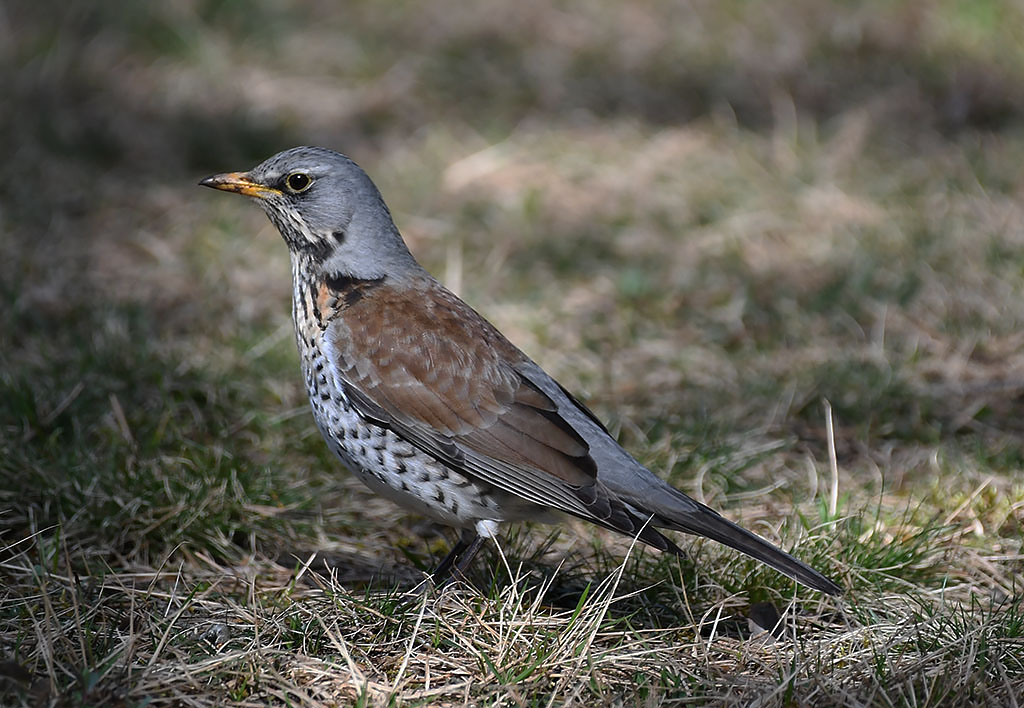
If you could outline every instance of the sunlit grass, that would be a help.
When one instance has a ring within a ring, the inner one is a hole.
[[[55,25],[47,2],[6,9],[18,30],[0,82],[20,110],[0,113],[12,168],[0,192],[0,702],[18,705],[676,705],[1004,705],[1024,691],[1022,589],[1024,298],[1023,64],[1014,10],[987,3],[771,4],[571,3],[563,8],[489,1],[473,5],[352,2],[342,15],[316,5],[221,2],[82,8]],[[683,489],[839,580],[847,594],[829,599],[717,544],[682,538],[687,558],[665,556],[571,519],[560,529],[520,526],[487,547],[465,580],[436,592],[417,587],[452,542],[451,532],[405,514],[346,476],[318,437],[303,396],[290,325],[285,247],[260,212],[193,186],[208,171],[240,169],[295,143],[320,143],[351,153],[375,178],[417,257],[593,408],[636,457]]]

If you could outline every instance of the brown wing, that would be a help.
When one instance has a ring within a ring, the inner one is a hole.
[[[358,298],[330,297],[334,305],[325,334],[337,375],[359,411],[400,433],[426,452],[493,485],[542,506],[556,508],[625,532],[636,532],[643,523],[597,481],[597,469],[585,440],[558,414],[556,403],[515,369],[527,359],[490,324],[434,280],[423,278],[413,287],[396,288],[384,280]],[[644,539],[664,548],[661,535]]]
[[[436,283],[424,280],[419,288],[396,288],[385,282],[374,288],[372,294],[338,307],[325,334],[334,355],[335,372],[394,420],[421,428],[468,449],[514,466],[524,465],[546,473],[562,483],[575,487],[592,486],[596,480],[596,468],[585,441],[557,415],[556,406],[547,396],[516,373],[514,366],[524,356],[474,311]]]

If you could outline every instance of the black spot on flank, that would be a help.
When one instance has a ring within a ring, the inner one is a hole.
[[[407,467],[404,461],[399,458],[396,462],[396,473],[403,476],[407,471]]]
[[[326,401],[330,400],[330,395],[328,392],[324,392],[320,394],[320,396],[321,400]]]
[[[443,504],[445,503],[445,495],[443,490],[437,487],[436,493],[434,498],[438,503]]]
[[[401,487],[402,491],[407,492],[409,491],[409,487],[407,483],[404,481],[401,482]]]
[[[346,237],[344,230],[333,231],[332,236],[338,244],[343,243]]]

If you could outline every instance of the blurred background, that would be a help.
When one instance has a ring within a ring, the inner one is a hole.
[[[3,454],[6,494],[18,507],[1,522],[21,531],[60,519],[80,521],[80,532],[144,550],[153,534],[229,545],[255,533],[238,500],[210,501],[211,488],[230,478],[247,505],[309,507],[312,481],[330,487],[333,465],[308,421],[291,340],[287,252],[258,208],[195,186],[209,172],[246,169],[287,146],[315,143],[348,153],[375,178],[417,257],[603,415],[642,459],[714,504],[746,491],[791,486],[796,497],[816,496],[814,468],[825,458],[825,399],[831,402],[844,491],[901,494],[911,479],[915,502],[985,487],[995,497],[1016,484],[1024,433],[1024,232],[1021,199],[1024,182],[1024,9],[1016,3],[940,0],[853,3],[639,2],[349,2],[234,1],[61,3],[44,1],[0,5],[0,132],[7,171],[0,187]],[[200,498],[224,515],[214,526],[168,514]],[[1019,507],[998,504],[999,524],[1017,523]],[[141,493],[135,504],[116,496],[127,482]]]
[[[4,557],[33,559],[4,566],[9,597],[34,597],[39,587],[28,568],[70,565],[83,575],[160,565],[195,568],[252,557],[293,559],[310,550],[335,553],[344,580],[365,582],[384,565],[427,568],[445,551],[446,533],[376,499],[339,470],[311,424],[292,340],[287,250],[258,208],[195,184],[212,172],[244,170],[288,146],[323,145],[351,155],[376,181],[417,258],[593,408],[638,457],[687,491],[773,538],[789,540],[839,518],[802,556],[849,584],[926,593],[960,584],[1019,601],[1024,442],[1024,8],[1019,2],[936,0],[753,3],[736,0],[336,2],[234,1],[60,3],[0,2],[0,254],[0,536]],[[723,597],[781,581],[728,554],[738,573],[714,576]],[[839,506],[831,505],[827,400],[832,406]],[[22,646],[15,612],[1,646]]]
[[[806,481],[791,457],[823,453],[826,398],[835,409],[837,447],[846,467],[898,488],[905,476],[933,473],[938,454],[979,456],[1007,471],[1020,465],[1024,420],[1024,234],[1020,199],[1024,182],[1024,11],[1018,3],[917,0],[896,3],[568,2],[303,3],[198,1],[174,3],[5,3],[1,16],[4,110],[0,114],[7,178],[1,181],[4,467],[20,484],[25,499],[54,514],[48,497],[70,467],[91,478],[98,462],[117,468],[129,457],[158,477],[180,475],[161,461],[229,454],[260,470],[279,455],[281,409],[290,410],[310,449],[299,451],[320,457],[304,409],[290,333],[287,253],[258,208],[195,187],[210,172],[247,169],[276,151],[302,143],[328,146],[351,155],[375,178],[416,255],[551,371],[586,398],[646,460],[686,479],[707,467],[705,497],[788,477]],[[757,462],[746,478],[729,474]],[[76,509],[89,497],[70,493]]]

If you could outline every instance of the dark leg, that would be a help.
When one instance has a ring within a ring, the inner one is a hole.
[[[455,567],[455,573],[464,576],[465,572],[469,567],[476,554],[480,551],[486,539],[482,536],[473,533],[473,538],[468,547],[462,553]]]
[[[449,579],[453,574],[453,570],[460,575],[464,574],[472,560],[482,546],[485,539],[472,529],[466,529],[461,532],[459,539],[432,574],[432,578],[435,584],[441,584]]]

